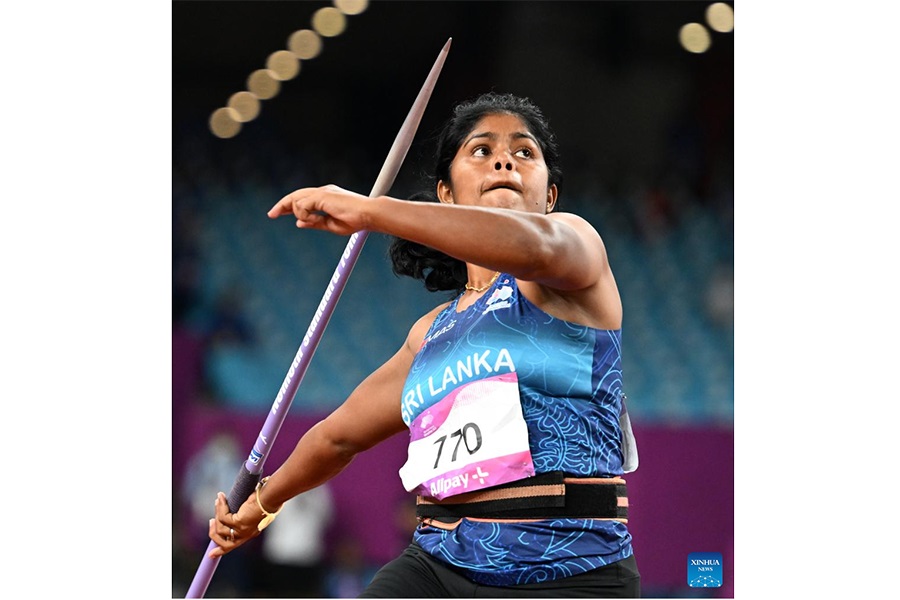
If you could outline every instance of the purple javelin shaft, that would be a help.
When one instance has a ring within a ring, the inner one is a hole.
[[[243,466],[227,499],[230,511],[236,511],[256,486],[266,459],[288,412],[296,393],[362,249],[368,235],[368,231],[359,231],[351,236],[283,382],[250,454]],[[406,156],[448,53],[452,38],[443,47],[402,126],[397,135],[371,192],[370,198],[388,193]],[[217,546],[211,541],[185,598],[203,598],[220,559],[207,556]]]

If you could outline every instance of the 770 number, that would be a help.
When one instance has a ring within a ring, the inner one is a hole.
[[[482,445],[482,435],[478,426],[474,423],[470,422],[450,434],[450,439],[457,438],[451,457],[451,463],[456,461],[461,442],[463,443],[467,452],[471,455],[478,451]],[[439,444],[437,455],[433,468],[437,469],[445,443],[448,437],[447,435],[443,435],[434,442],[434,444]],[[473,436],[474,442],[469,441]]]

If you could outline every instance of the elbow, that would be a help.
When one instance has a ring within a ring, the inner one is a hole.
[[[542,218],[536,223],[534,235],[529,237],[528,241],[521,242],[526,250],[522,255],[521,271],[517,272],[516,276],[528,281],[533,281],[559,290],[573,290],[584,289],[596,282],[605,254],[600,246],[600,254],[594,257],[591,251],[574,229],[568,224],[554,219]]]
[[[351,438],[342,434],[339,428],[331,427],[327,419],[318,423],[311,428],[307,435],[314,443],[318,455],[328,462],[334,461],[343,464],[347,464],[359,453],[366,449]]]

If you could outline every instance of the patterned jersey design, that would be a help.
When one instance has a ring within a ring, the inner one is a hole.
[[[601,330],[564,321],[549,315],[520,295],[514,278],[502,273],[492,287],[467,310],[457,313],[458,298],[436,317],[414,361],[403,390],[402,415],[407,424],[460,385],[499,374],[515,371],[536,474],[558,470],[581,477],[610,477],[624,474],[619,419],[622,402],[622,388],[620,330]],[[559,519],[527,523],[490,523],[465,520],[453,532],[420,525],[413,539],[435,557],[465,570],[471,579],[485,585],[513,585],[551,580],[584,572],[631,556],[631,536],[624,524],[609,520]]]

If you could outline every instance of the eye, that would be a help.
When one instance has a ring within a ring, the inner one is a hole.
[[[527,148],[522,148],[516,152],[516,154],[524,158],[532,158],[534,153],[533,153],[531,149]]]
[[[473,149],[472,154],[474,156],[481,157],[485,157],[489,155],[489,150],[486,146],[478,146]]]

